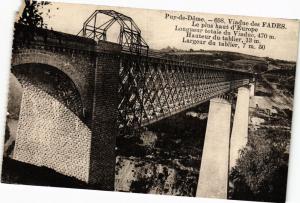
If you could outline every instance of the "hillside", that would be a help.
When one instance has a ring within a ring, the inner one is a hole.
[[[261,57],[244,54],[240,53],[224,51],[216,51],[194,50],[186,51],[180,50],[173,48],[168,47],[158,51],[172,58],[177,58],[178,60],[192,62],[198,64],[212,64],[221,67],[229,67],[233,69],[241,70],[245,70],[253,72],[259,73],[276,69],[285,70],[291,71],[294,74],[296,66],[296,62],[290,61],[286,61],[277,59],[273,59],[268,57]]]

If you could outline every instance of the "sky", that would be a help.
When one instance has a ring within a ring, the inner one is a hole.
[[[48,28],[52,28],[54,30],[76,35],[81,29],[84,22],[95,10],[102,10],[108,9],[117,11],[132,18],[141,30],[144,39],[152,49],[161,49],[170,46],[178,49],[189,50],[191,49],[196,50],[214,50],[240,52],[246,54],[264,57],[269,57],[277,59],[281,59],[291,61],[296,61],[298,52],[298,46],[299,20],[290,20],[270,18],[264,18],[222,15],[202,13],[198,13],[174,11],[153,10],[132,8],[102,6],[78,4],[56,3],[51,4],[42,9],[44,20],[48,24]],[[227,19],[232,18],[239,20],[247,21],[268,22],[286,24],[286,29],[280,29],[260,28],[260,32],[277,36],[275,40],[265,40],[261,39],[266,48],[265,50],[253,49],[240,49],[229,47],[210,46],[206,44],[201,44],[193,45],[182,41],[186,34],[185,32],[181,32],[175,31],[175,25],[179,28],[184,27],[191,27],[191,21],[172,20],[165,18],[166,14],[177,16],[181,15],[190,15],[195,17],[208,19],[223,18],[227,21]],[[107,39],[112,41],[119,32],[118,25],[115,25],[110,33],[112,37]],[[50,10],[49,16],[46,14],[49,8]]]

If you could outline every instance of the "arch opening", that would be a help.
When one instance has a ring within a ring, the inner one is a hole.
[[[84,110],[80,93],[71,78],[57,68],[48,65],[31,63],[33,64],[14,65],[11,70],[11,79],[10,86],[17,86],[18,90],[10,88],[10,96],[9,103],[7,125],[8,142],[10,139],[10,146],[6,147],[6,155],[16,160],[37,166],[45,166],[65,175],[72,176],[84,181],[88,182],[89,156],[89,152],[91,136],[91,131],[85,123]]]
[[[84,109],[82,101],[81,96],[74,82],[64,73],[60,70],[54,67],[48,65],[42,64],[35,64],[26,64],[18,65],[14,66],[11,70],[12,74],[17,78],[23,88],[30,88],[30,86],[34,86],[41,91],[43,91],[51,96],[64,105],[81,119],[84,120]]]

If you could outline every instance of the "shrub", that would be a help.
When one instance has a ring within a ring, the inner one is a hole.
[[[235,199],[239,199],[259,201],[284,202],[285,200],[287,177],[288,155],[287,151],[289,144],[289,132],[270,129],[261,129],[250,135],[247,147],[242,150],[236,166],[232,171],[230,175],[230,180],[233,184],[233,188],[230,192],[230,198]]]

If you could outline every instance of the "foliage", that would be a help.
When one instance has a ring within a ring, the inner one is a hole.
[[[285,197],[287,176],[288,156],[288,152],[290,133],[287,131],[281,131],[273,129],[259,129],[252,134],[249,138],[248,146],[241,151],[241,155],[236,166],[230,175],[230,181],[233,183],[234,187],[230,195],[232,199],[243,199],[259,201],[285,202]]]
[[[47,28],[47,25],[44,21],[43,16],[42,18],[43,12],[39,10],[42,8],[47,5],[49,5],[52,3],[44,1],[40,2],[29,0],[25,0],[25,7],[21,16],[19,20],[18,19],[18,23],[23,24],[28,26],[33,27]],[[50,13],[50,12],[49,8],[47,12]]]

